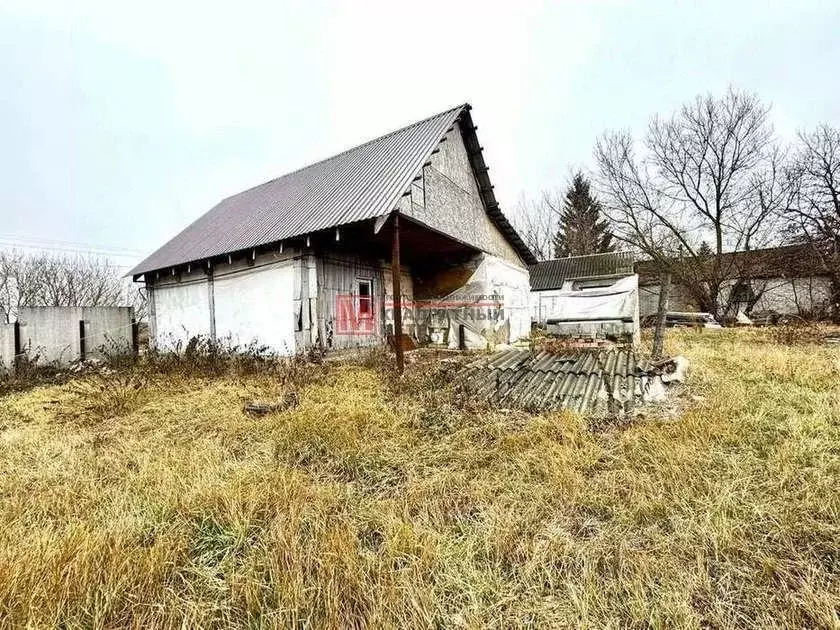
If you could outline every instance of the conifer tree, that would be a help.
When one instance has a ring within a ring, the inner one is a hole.
[[[562,257],[593,254],[613,251],[612,236],[607,220],[601,218],[602,209],[600,203],[590,190],[590,183],[580,171],[574,176],[565,196],[560,213],[558,230],[554,238],[555,257]]]

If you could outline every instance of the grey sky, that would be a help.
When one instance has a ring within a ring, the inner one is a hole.
[[[589,163],[595,137],[607,128],[629,128],[641,134],[651,113],[667,113],[699,92],[722,92],[730,84],[753,91],[773,106],[772,120],[783,139],[822,120],[840,126],[840,2],[520,2],[504,4],[489,2],[235,2],[44,2],[0,0],[0,238],[16,235],[93,244],[110,249],[151,251],[226,196],[467,100],[471,103],[497,195],[506,208],[520,195],[563,184],[571,168]],[[128,255],[125,264],[142,256]]]

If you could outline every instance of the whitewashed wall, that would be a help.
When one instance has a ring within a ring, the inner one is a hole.
[[[753,308],[753,312],[758,312],[770,310],[783,314],[807,314],[827,308],[831,294],[831,282],[829,278],[816,276],[807,278],[773,279],[768,280],[763,292]]]
[[[19,309],[18,316],[22,348],[28,348],[30,355],[37,355],[42,362],[53,362],[64,364],[79,359],[81,354],[80,321],[85,321],[85,358],[101,357],[100,348],[110,349],[113,343],[115,350],[131,349],[133,309],[129,307],[23,307]]]
[[[753,290],[761,295],[751,312],[773,311],[786,315],[795,315],[808,314],[827,307],[830,296],[830,278],[819,276],[800,278],[772,278],[752,281]],[[669,299],[669,311],[696,311],[697,307],[684,287],[674,284],[671,288]],[[640,304],[642,317],[654,315],[658,307],[659,284],[640,286]],[[728,283],[721,290],[721,302],[725,303],[733,283]]]
[[[218,338],[228,339],[236,344],[245,345],[254,342],[264,345],[281,354],[293,354],[295,350],[295,320],[293,308],[296,296],[300,295],[300,267],[293,261],[286,261],[262,267],[216,275],[213,282],[213,301],[215,312],[215,333]]]
[[[14,324],[0,323],[0,372],[9,370],[14,366],[15,348],[15,341]]]
[[[174,276],[163,275],[149,283],[151,336],[156,346],[163,349],[183,348],[190,338],[199,335],[227,339],[237,344],[247,344],[254,340],[281,354],[293,354],[300,344],[296,343],[295,317],[302,301],[306,300],[301,282],[305,262],[298,251],[288,250],[284,253],[260,253],[249,266],[247,259],[236,259],[228,263],[216,264],[211,276],[204,267],[198,266]]]
[[[152,312],[155,344],[158,348],[167,349],[183,348],[191,337],[211,334],[210,289],[207,278],[199,278],[180,283],[155,287],[152,293],[154,304]]]

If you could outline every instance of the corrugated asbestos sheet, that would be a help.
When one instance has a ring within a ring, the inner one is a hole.
[[[633,274],[633,256],[631,252],[612,252],[610,253],[570,257],[544,261],[529,267],[531,287],[533,291],[560,289],[565,280],[627,274]]]
[[[608,387],[612,388],[616,400],[625,406],[643,400],[651,388],[661,390],[663,370],[644,360],[639,362],[632,350],[620,348],[605,350],[583,350],[566,354],[552,354],[545,352],[533,352],[526,349],[512,349],[480,359],[467,365],[458,377],[460,386],[473,395],[487,398],[502,407],[536,410],[554,410],[565,409],[585,413],[606,408]]]
[[[464,104],[304,168],[227,198],[185,229],[133,269],[130,276],[264,245],[330,228],[385,215],[392,211],[450,127],[463,115],[467,129],[468,140],[477,145],[468,104]],[[533,262],[533,256],[500,212],[494,198],[486,199],[489,214],[528,262]],[[471,154],[480,182],[488,178],[478,148]],[[482,194],[493,195],[489,181],[482,183]]]

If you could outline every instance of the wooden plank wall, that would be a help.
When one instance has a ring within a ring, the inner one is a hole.
[[[361,257],[335,253],[327,253],[317,257],[318,309],[318,333],[321,344],[327,349],[337,349],[377,345],[383,343],[385,338],[383,303],[384,297],[384,285],[383,268],[380,261],[362,259]],[[359,279],[371,280],[376,316],[374,334],[339,334],[336,325],[336,301],[339,296],[357,296]]]

